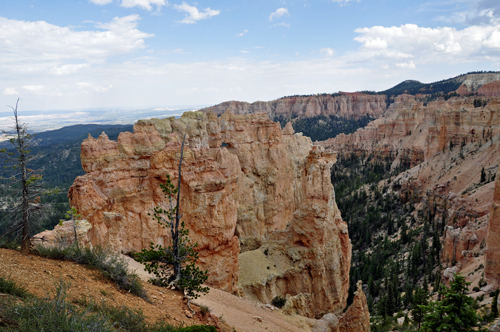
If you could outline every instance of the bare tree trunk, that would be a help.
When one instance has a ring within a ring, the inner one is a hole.
[[[28,189],[27,169],[26,166],[25,136],[23,132],[23,127],[19,123],[17,111],[19,99],[18,98],[14,112],[15,122],[16,128],[16,132],[18,137],[17,141],[19,156],[19,160],[21,168],[22,179],[21,184],[22,182],[22,239],[21,254],[26,255],[29,253],[30,247],[29,226],[28,205],[29,194]]]
[[[172,230],[173,251],[174,259],[173,269],[174,269],[173,279],[174,283],[180,279],[181,267],[181,260],[179,252],[179,227],[181,215],[180,214],[180,203],[181,181],[181,169],[183,158],[183,153],[187,131],[187,127],[184,134],[182,143],[181,148],[180,160],[179,165],[179,173],[177,190],[176,214],[174,226]]]

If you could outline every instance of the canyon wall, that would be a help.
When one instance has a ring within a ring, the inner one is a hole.
[[[385,95],[374,95],[359,93],[340,93],[340,95],[325,95],[303,96],[287,97],[267,102],[258,101],[253,103],[234,101],[224,102],[215,106],[210,107],[200,110],[204,112],[211,111],[219,115],[225,112],[229,109],[236,114],[250,114],[259,112],[267,114],[272,119],[278,118],[289,119],[303,117],[312,117],[321,115],[357,118],[365,116],[378,117],[385,113],[387,107]]]
[[[485,258],[485,276],[494,280],[499,286],[500,282],[500,169],[496,176],[494,193],[493,197],[493,201],[491,205],[491,210],[486,241],[487,246]]]
[[[200,266],[209,272],[208,285],[268,303],[276,296],[288,294],[293,312],[311,317],[319,317],[328,312],[340,313],[345,306],[349,282],[351,247],[346,224],[342,220],[336,204],[330,177],[330,168],[336,160],[336,154],[313,145],[310,139],[294,132],[290,124],[283,129],[264,114],[240,115],[225,113],[218,117],[215,113],[187,112],[180,118],[141,120],[134,125],[134,133],[121,133],[116,141],[111,141],[104,133],[97,139],[90,137],[82,143],[81,153],[82,165],[87,174],[76,179],[68,194],[71,202],[93,227],[88,231],[91,243],[109,246],[117,251],[130,252],[148,248],[150,242],[167,245],[170,239],[168,231],[160,227],[148,214],[152,207],[166,204],[159,184],[165,181],[167,174],[177,183],[182,134],[187,130],[187,134],[182,171],[180,208],[182,217],[190,231],[190,238],[199,244]]]
[[[349,135],[341,134],[334,138],[318,143],[328,150],[341,151],[340,158],[353,154],[371,156],[374,160],[386,158],[392,162],[392,170],[399,169],[400,174],[391,178],[386,184],[404,196],[404,201],[411,199],[420,206],[434,207],[439,221],[444,218],[446,226],[443,241],[442,262],[459,262],[463,268],[476,257],[483,257],[486,249],[485,238],[491,233],[486,229],[495,225],[488,226],[489,215],[493,198],[494,184],[491,180],[497,172],[500,161],[500,98],[479,96],[443,98],[428,102],[425,96],[415,96],[404,94],[396,97],[384,116],[373,121],[367,126]],[[481,178],[483,168],[485,177]]]

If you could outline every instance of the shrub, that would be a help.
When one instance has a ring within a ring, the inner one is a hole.
[[[9,278],[4,277],[0,276],[0,293],[3,293],[12,295],[23,298],[26,298],[31,296],[25,287],[17,283],[16,281]]]
[[[77,302],[80,306],[69,303],[67,299],[67,294],[70,284],[61,279],[56,284],[55,291],[52,298],[48,295],[43,299],[30,297],[23,302],[13,300],[0,302],[0,317],[5,318],[0,323],[0,331],[9,331],[32,332],[36,331],[71,332],[113,332],[117,331],[138,332],[217,332],[214,326],[192,326],[188,327],[168,325],[162,322],[148,325],[142,311],[138,309],[132,309],[124,306],[118,308],[110,306],[104,303],[100,304],[90,303],[85,299]]]
[[[4,315],[10,319],[9,324],[15,326],[13,330],[22,332],[43,331],[57,331],[91,332],[96,331],[111,332],[116,331],[108,321],[107,317],[103,313],[88,314],[88,310],[82,310],[68,303],[66,292],[70,285],[63,281],[59,281],[56,287],[56,291],[53,298],[40,299],[36,298],[29,299],[28,301],[16,304],[13,302],[7,304],[4,309]]]
[[[36,251],[40,256],[54,259],[67,260],[73,261],[97,269],[106,277],[116,283],[118,287],[147,300],[147,295],[137,275],[129,271],[127,262],[110,251],[99,246],[93,247],[80,248],[76,246],[66,247],[49,247],[37,246]]]
[[[473,288],[473,292],[479,292],[480,290],[480,288],[476,286]]]
[[[210,313],[211,310],[210,309],[208,306],[203,305],[200,307],[200,311],[202,315],[203,316],[204,316],[209,313]]]
[[[0,241],[0,248],[8,249],[12,249],[17,250],[19,246],[19,245],[16,241],[9,239],[5,239]]]
[[[278,308],[282,308],[286,303],[286,299],[280,296],[277,296],[273,298],[271,302],[274,306]]]

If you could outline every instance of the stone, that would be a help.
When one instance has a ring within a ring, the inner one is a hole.
[[[496,175],[495,182],[495,187],[493,197],[493,201],[491,205],[490,219],[489,221],[486,242],[487,247],[485,255],[485,277],[492,279],[498,284],[500,284],[500,168]]]
[[[250,104],[245,102],[233,101],[224,102],[218,105],[200,110],[206,113],[213,112],[219,115],[224,113],[228,110],[235,114],[243,115],[246,114],[263,113],[268,115],[272,119],[280,118],[285,119],[289,119],[306,117],[313,117],[321,115],[326,116],[335,116],[357,118],[368,116],[376,118],[384,114],[387,108],[385,95],[373,95],[361,93],[354,93],[340,92],[338,96],[324,95],[285,97],[277,100],[266,102],[258,101]]]
[[[60,224],[55,226],[54,230],[47,230],[37,234],[31,238],[31,242],[34,247],[40,245],[46,247],[64,247],[72,245],[75,242],[74,225],[73,219],[68,221],[64,221]],[[76,227],[77,239],[80,246],[87,246],[90,244],[90,240],[88,236],[88,233],[92,226],[87,220],[82,219],[76,222]]]
[[[358,280],[357,286],[357,290],[352,304],[342,316],[339,321],[339,332],[370,332],[370,314],[368,308],[366,297],[362,289],[362,282]]]
[[[496,322],[496,323],[489,327],[489,331],[492,332],[500,332],[500,320],[499,318]]]
[[[210,274],[206,285],[268,303],[277,295],[290,297],[290,311],[312,317],[320,317],[329,312],[340,313],[346,305],[351,257],[351,247],[346,224],[342,219],[336,204],[330,177],[330,168],[336,160],[336,154],[313,144],[309,138],[294,133],[290,124],[283,129],[264,114],[239,115],[235,112],[227,112],[219,116],[211,112],[186,112],[179,118],[139,120],[134,126],[134,133],[121,133],[116,141],[111,141],[104,133],[98,139],[88,138],[82,144],[81,155],[82,165],[87,174],[76,179],[68,194],[71,204],[93,225],[88,234],[91,243],[103,245],[123,253],[136,252],[149,247],[150,243],[166,245],[171,241],[169,231],[159,226],[148,214],[154,206],[166,206],[159,184],[165,181],[167,174],[177,184],[182,136],[187,132],[182,169],[180,212],[193,241],[198,243],[199,265]]]

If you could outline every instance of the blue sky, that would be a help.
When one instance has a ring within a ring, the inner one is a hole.
[[[203,105],[211,105],[228,100],[271,100],[285,95],[364,90],[383,90],[409,78],[430,82],[477,70],[500,70],[500,0],[391,1],[387,0],[328,0],[254,1],[110,0],[52,1],[19,0],[13,1],[3,0],[0,9],[0,105],[12,105],[19,96],[23,110],[69,110],[95,108],[146,108]]]

